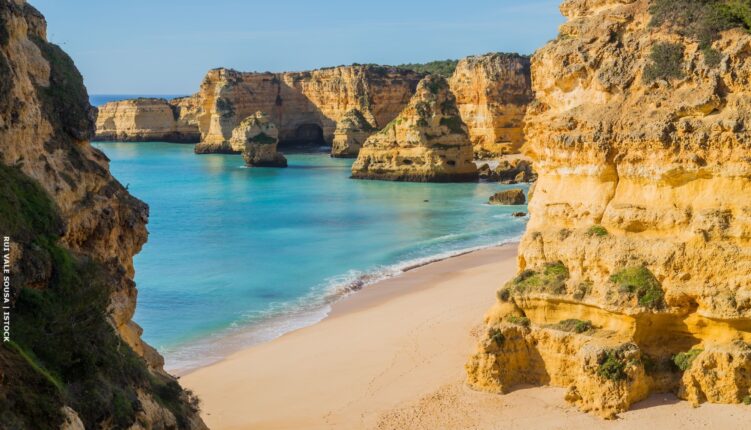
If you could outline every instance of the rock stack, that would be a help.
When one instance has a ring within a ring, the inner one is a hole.
[[[402,113],[382,130],[368,139],[363,146],[357,159],[352,168],[352,177],[358,179],[369,179],[424,182],[462,182],[475,181],[479,178],[477,168],[473,161],[473,152],[467,129],[459,114],[454,96],[450,91],[447,81],[440,76],[430,75],[421,81],[414,96]]]

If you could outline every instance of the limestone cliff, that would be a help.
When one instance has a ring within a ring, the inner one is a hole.
[[[344,158],[356,158],[365,140],[377,130],[365,117],[358,109],[352,109],[346,113],[337,123],[337,127],[334,133],[331,156],[335,157]]]
[[[198,123],[202,135],[201,143],[195,147],[197,153],[218,152],[233,152],[228,144],[232,132],[242,119],[258,111],[266,112],[278,127],[280,140],[284,145],[307,144],[331,145],[338,124],[354,109],[358,110],[373,127],[382,127],[395,118],[406,105],[422,75],[406,70],[377,66],[355,65],[292,73],[244,73],[226,69],[214,69],[207,74],[196,97],[200,100],[201,108]]]
[[[58,429],[65,420],[90,428],[205,428],[198,415],[195,402],[162,368],[162,357],[140,339],[141,329],[132,321],[136,300],[133,258],[147,239],[148,206],[135,198],[110,175],[106,155],[88,145],[94,131],[94,110],[89,104],[83,80],[71,59],[57,46],[47,42],[45,17],[23,0],[0,0],[0,237],[10,239],[9,283],[9,340],[0,345],[0,422],[9,428]]]
[[[171,100],[151,98],[143,98],[106,103],[98,109],[95,140],[106,141],[161,141],[183,143],[196,143],[201,139],[197,121],[197,111],[198,105],[194,97],[185,97]]]
[[[462,118],[468,128],[470,137],[474,147],[475,157],[479,159],[495,158],[503,154],[517,153],[524,142],[524,118],[527,107],[533,98],[530,75],[530,57],[513,54],[492,53],[480,56],[473,56],[460,60],[449,82]]]
[[[287,161],[283,154],[277,152],[278,138],[278,129],[270,120],[267,114],[262,112],[258,112],[243,120],[240,124],[234,131],[230,140],[230,145],[233,151],[242,152],[246,165],[252,167],[287,167]]]
[[[358,179],[369,179],[430,182],[457,182],[474,181],[478,179],[477,167],[473,162],[472,146],[469,139],[466,125],[462,122],[454,97],[451,93],[445,78],[435,75],[429,75],[418,84],[416,93],[402,113],[382,130],[368,139],[365,143],[352,167],[352,177]]]
[[[566,0],[560,9],[568,19],[556,39],[534,54],[531,77],[537,100],[528,110],[525,152],[534,162],[539,178],[529,206],[531,218],[519,249],[520,274],[499,291],[499,302],[487,316],[488,333],[467,366],[470,385],[504,393],[520,382],[568,387],[567,399],[584,410],[610,418],[651,393],[671,391],[695,403],[751,401],[751,217],[750,119],[751,35],[739,28],[718,32],[716,39],[700,40],[673,25],[675,18],[657,24],[650,6],[658,3],[645,0]],[[661,1],[670,13],[689,11],[688,5]],[[711,6],[712,2],[693,2],[692,7]]]

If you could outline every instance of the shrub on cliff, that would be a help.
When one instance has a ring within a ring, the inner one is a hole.
[[[702,349],[693,349],[686,352],[682,352],[677,354],[673,357],[673,361],[680,370],[685,372],[690,367],[693,362],[703,351]]]
[[[614,274],[610,277],[610,281],[616,284],[619,288],[620,292],[632,295],[636,297],[639,305],[652,309],[658,309],[664,307],[664,293],[659,282],[654,276],[650,270],[643,266],[626,268]]]
[[[599,376],[612,381],[619,381],[624,379],[628,376],[625,371],[626,367],[626,362],[619,351],[612,350],[606,352],[599,364],[597,372]]]
[[[420,73],[436,74],[447,78],[452,76],[458,64],[458,60],[446,59],[448,60],[442,60],[425,63],[412,63],[399,65],[397,67],[414,71]]]
[[[553,328],[563,331],[572,332],[579,334],[584,333],[593,329],[594,327],[591,321],[586,321],[575,319],[568,319],[559,322],[559,323],[554,325]]]
[[[522,272],[506,286],[517,293],[538,292],[557,294],[563,294],[565,291],[565,286],[566,282],[569,278],[569,272],[565,265],[562,262],[546,263],[540,271],[527,269]]]
[[[682,35],[696,40],[704,55],[705,62],[711,66],[717,65],[721,60],[721,54],[711,47],[712,43],[719,38],[720,32],[732,28],[751,28],[751,0],[653,0],[650,9],[652,15],[651,26],[668,25],[677,32]]]
[[[62,419],[59,408],[68,404],[77,412],[87,428],[97,428],[108,422],[115,428],[127,428],[133,424],[140,406],[136,391],[150,392],[175,415],[181,428],[185,427],[193,406],[183,401],[182,391],[176,382],[167,377],[150,373],[145,364],[117,334],[108,320],[108,309],[114,284],[106,266],[99,262],[73,254],[59,244],[58,239],[62,233],[62,223],[55,205],[44,190],[37,183],[17,169],[0,163],[0,230],[14,239],[21,246],[24,258],[14,277],[12,341],[0,346],[0,364],[8,378],[0,387],[0,411],[8,411],[0,416],[0,421],[13,423],[12,428],[57,429]]]
[[[684,49],[683,45],[672,43],[658,43],[652,47],[650,57],[651,63],[646,66],[643,76],[645,82],[650,83],[660,79],[668,81],[675,79],[680,79],[684,77],[683,63]]]

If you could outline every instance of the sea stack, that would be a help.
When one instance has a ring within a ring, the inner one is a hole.
[[[352,177],[356,179],[368,179],[421,182],[469,182],[478,180],[477,166],[473,163],[473,152],[466,125],[462,121],[453,95],[445,78],[435,75],[429,75],[419,83],[416,93],[402,113],[382,130],[368,139],[363,146],[352,168]]]
[[[518,54],[491,53],[479,56],[471,56],[460,60],[449,82],[462,118],[467,125],[476,159],[485,159],[496,158],[505,154],[518,153],[524,141],[524,119],[527,107],[534,98],[531,86],[530,67],[530,57]]]
[[[233,151],[242,153],[244,159],[247,166],[254,167],[287,167],[287,160],[282,153],[277,152],[278,138],[278,130],[274,123],[272,123],[268,115],[262,112],[258,112],[243,120],[240,124],[233,132],[230,141],[230,145]]]
[[[751,70],[747,59],[751,35],[741,27],[699,35],[673,24],[683,22],[686,12],[663,0],[659,9],[648,0],[567,0],[560,9],[569,20],[561,27],[559,37],[535,53],[532,63],[533,86],[538,100],[528,109],[525,153],[531,158],[540,177],[529,206],[531,217],[519,248],[519,274],[498,292],[499,301],[487,316],[487,329],[475,355],[467,363],[468,381],[474,388],[503,393],[520,383],[567,387],[566,399],[584,410],[610,419],[652,393],[671,392],[692,402],[735,403],[751,401],[751,248],[747,245],[751,234],[751,139],[748,128],[751,111]],[[697,7],[712,7],[712,2],[696,2]]]

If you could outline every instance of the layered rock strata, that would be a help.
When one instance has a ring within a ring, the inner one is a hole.
[[[436,75],[430,75],[420,82],[415,95],[401,114],[382,130],[369,138],[365,143],[352,167],[352,177],[358,179],[370,179],[427,182],[464,182],[477,180],[478,175],[466,126],[462,121],[446,80]]]
[[[334,134],[331,155],[338,158],[356,158],[361,148],[364,143],[374,132],[378,131],[365,117],[359,110],[354,109],[347,112],[344,116],[337,124]]]
[[[247,166],[254,167],[287,167],[287,160],[283,155],[277,151],[278,139],[278,130],[275,125],[271,122],[268,115],[262,112],[257,113],[243,120],[238,127],[234,130],[230,141],[230,145],[233,150],[242,153]]]
[[[460,60],[454,73],[449,82],[462,118],[467,126],[477,159],[496,158],[504,154],[517,153],[524,142],[524,118],[527,107],[534,97],[531,87],[530,70],[530,57],[514,54],[492,53],[480,56],[473,56]]]
[[[70,58],[57,46],[46,41],[46,19],[23,0],[1,0],[0,5],[0,191],[0,237],[8,238],[10,284],[6,301],[11,319],[9,338],[0,348],[0,422],[9,428],[57,429],[64,425],[82,428],[205,428],[197,414],[197,404],[162,367],[162,357],[140,339],[141,329],[132,320],[136,303],[133,258],[147,239],[148,206],[134,197],[110,174],[106,156],[88,144],[94,133],[95,111],[89,104],[83,79]]]
[[[532,82],[538,100],[528,109],[525,150],[540,176],[529,205],[531,217],[519,249],[519,275],[498,292],[498,304],[488,313],[486,335],[467,365],[468,381],[475,388],[504,393],[523,383],[568,387],[567,399],[581,409],[609,418],[654,392],[673,392],[693,402],[751,402],[751,201],[751,179],[749,121],[751,117],[750,62],[751,35],[739,28],[721,32],[709,50],[668,23],[654,27],[648,0],[566,0],[560,8],[567,19],[558,37],[536,53],[532,62]],[[679,55],[657,55],[668,42]]]
[[[241,120],[258,111],[266,112],[278,127],[280,141],[286,145],[304,144],[321,145],[331,145],[340,122],[350,120],[352,111],[356,109],[373,128],[359,130],[372,133],[379,127],[383,127],[396,117],[408,102],[422,75],[414,72],[400,69],[366,65],[354,65],[294,73],[243,73],[227,69],[212,70],[206,76],[196,97],[202,103],[198,123],[202,138],[195,152],[226,152],[231,133]]]
[[[198,105],[195,98],[190,97],[169,100],[152,98],[143,98],[106,103],[98,109],[95,140],[104,141],[160,141],[182,143],[198,143],[201,136],[197,121]]]

